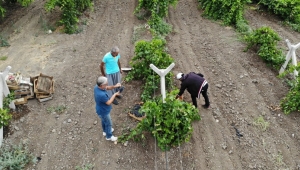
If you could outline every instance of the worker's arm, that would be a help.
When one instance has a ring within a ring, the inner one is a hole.
[[[118,60],[118,64],[120,71],[121,75],[123,72],[121,68],[121,65],[120,60]]]
[[[120,94],[121,93],[118,92],[114,93],[110,99],[106,102],[107,105],[111,105],[114,100],[116,96]],[[111,85],[110,87],[112,87]]]
[[[101,61],[100,68],[101,74],[104,76],[106,76],[104,70],[104,64],[106,63],[102,62]]]

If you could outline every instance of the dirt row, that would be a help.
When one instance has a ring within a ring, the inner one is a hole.
[[[33,154],[42,158],[36,166],[31,165],[26,169],[73,169],[77,166],[93,164],[96,169],[167,169],[225,169],[300,169],[299,152],[300,145],[299,138],[300,121],[299,114],[284,115],[281,111],[272,111],[268,107],[278,105],[289,89],[282,79],[277,79],[277,73],[268,68],[253,51],[243,52],[245,44],[240,41],[240,35],[231,27],[226,27],[216,21],[212,21],[201,16],[202,11],[197,8],[198,4],[196,0],[179,1],[176,8],[170,8],[167,22],[173,25],[173,32],[166,38],[168,51],[175,60],[174,74],[180,72],[187,73],[191,71],[203,73],[209,84],[209,97],[211,101],[211,109],[207,110],[199,108],[199,113],[203,119],[193,123],[193,134],[190,141],[167,152],[160,151],[151,135],[146,134],[147,140],[143,142],[130,141],[127,147],[107,141],[102,135],[101,122],[95,112],[95,105],[93,97],[93,89],[96,79],[100,74],[99,65],[104,54],[109,51],[112,46],[118,45],[121,51],[121,61],[123,67],[130,67],[129,63],[134,54],[134,45],[131,40],[138,37],[133,33],[136,27],[143,25],[145,21],[138,20],[132,13],[138,2],[134,0],[125,0],[121,2],[116,0],[94,1],[94,10],[81,20],[87,20],[87,25],[83,25],[83,30],[80,34],[67,35],[56,32],[52,34],[47,34],[41,30],[40,16],[46,20],[53,21],[57,16],[57,11],[52,14],[41,12],[45,2],[41,0],[36,0],[24,16],[23,9],[14,12],[20,16],[12,19],[14,27],[18,30],[11,35],[9,41],[12,46],[0,49],[1,56],[8,56],[8,60],[0,62],[0,66],[2,70],[8,65],[12,65],[12,71],[20,71],[26,76],[33,76],[42,73],[55,77],[55,99],[44,103],[39,103],[35,100],[29,101],[28,106],[31,112],[20,119],[12,122],[11,127],[15,131],[5,139],[9,143],[29,142],[29,147]],[[122,84],[125,86],[124,97],[118,106],[113,106],[112,117],[116,136],[121,135],[124,130],[134,127],[138,123],[127,115],[128,109],[140,100],[141,89],[142,83],[137,81]],[[250,26],[254,29],[266,25],[278,32],[282,39],[280,46],[286,48],[284,39],[289,39],[293,45],[300,39],[300,35],[281,25],[277,18],[247,8],[245,13]],[[47,112],[47,108],[61,105],[68,106],[63,113]],[[269,125],[265,131],[254,123],[261,115]],[[7,22],[3,22],[1,30],[5,30],[6,26],[12,26]],[[145,33],[140,39],[149,38],[149,33]],[[191,102],[186,91],[185,98],[187,102]],[[202,97],[197,104],[205,103]]]

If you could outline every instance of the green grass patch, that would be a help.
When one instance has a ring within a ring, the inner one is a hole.
[[[63,105],[58,105],[60,106],[54,106],[47,108],[47,112],[50,113],[56,112],[57,113],[63,113],[67,108],[67,107]]]
[[[265,121],[263,117],[264,116],[260,116],[254,120],[253,124],[258,127],[263,131],[266,131],[269,126],[269,122]]]
[[[0,60],[4,61],[9,57],[5,56],[2,56],[1,55]]]

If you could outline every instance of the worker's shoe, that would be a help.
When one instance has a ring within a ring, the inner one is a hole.
[[[103,136],[106,136],[106,132],[103,132]],[[111,131],[112,133],[114,130],[114,128],[112,128]]]
[[[112,136],[110,137],[112,138],[106,138],[106,140],[113,141],[117,141],[118,137]]]
[[[202,107],[206,109],[210,108],[210,105],[206,106],[208,105],[202,105]]]

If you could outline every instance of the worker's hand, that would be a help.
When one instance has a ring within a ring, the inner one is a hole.
[[[123,72],[121,69],[120,71],[121,75]]]
[[[177,94],[175,99],[177,99],[181,96],[178,95]]]
[[[115,96],[119,96],[120,94],[120,92],[118,91],[114,93]]]
[[[117,83],[114,87],[116,88],[121,87],[121,83]]]

